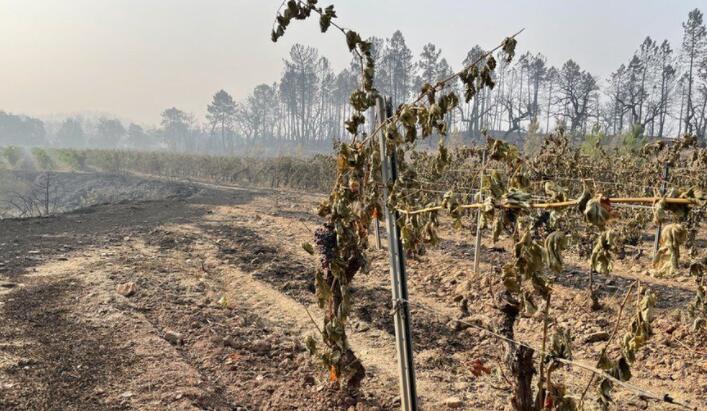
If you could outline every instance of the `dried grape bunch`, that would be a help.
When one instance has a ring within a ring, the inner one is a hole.
[[[320,255],[321,267],[324,270],[328,270],[332,261],[333,261],[336,250],[336,234],[331,225],[326,224],[317,228],[314,233],[314,240],[317,251]]]

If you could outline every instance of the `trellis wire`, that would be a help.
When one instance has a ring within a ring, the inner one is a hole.
[[[609,203],[654,203],[663,199],[668,204],[672,204],[695,205],[699,204],[696,200],[681,198],[641,197],[619,197],[615,198],[608,198]],[[550,208],[563,208],[579,204],[577,200],[568,200],[568,201],[548,203],[528,203],[527,208],[545,209]],[[442,210],[443,206],[433,206],[420,209],[412,210],[397,209],[400,213],[411,215]],[[484,203],[461,204],[459,207],[463,209],[474,209],[484,207]],[[517,209],[524,208],[523,206],[511,204],[495,204],[495,207]]]

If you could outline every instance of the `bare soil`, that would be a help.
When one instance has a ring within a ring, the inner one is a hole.
[[[355,312],[350,325],[352,346],[366,367],[368,375],[357,398],[338,391],[321,368],[309,358],[302,344],[305,336],[317,334],[309,315],[320,319],[313,292],[314,259],[302,250],[301,243],[309,240],[320,219],[313,213],[320,196],[305,193],[160,182],[176,185],[164,199],[134,200],[94,206],[47,218],[0,220],[0,410],[270,410],[395,409],[399,407],[387,250],[371,250],[371,271],[355,276]],[[509,258],[509,238],[494,247],[484,239],[480,275],[472,275],[473,239],[468,227],[459,231],[445,230],[442,244],[421,257],[408,260],[411,300],[435,311],[413,304],[412,313],[418,389],[423,409],[446,409],[450,396],[459,398],[462,410],[507,410],[510,388],[500,364],[504,352],[500,343],[487,334],[454,321],[460,319],[493,328],[499,317],[492,298],[499,285],[495,273]],[[633,384],[707,410],[707,345],[704,333],[696,335],[678,315],[696,294],[693,282],[688,277],[655,278],[648,273],[651,242],[644,242],[644,257],[634,258],[633,253],[617,263],[613,274],[596,278],[604,308],[592,312],[587,301],[587,261],[570,256],[567,269],[556,277],[552,316],[575,335],[574,359],[593,366],[605,342],[581,343],[588,334],[611,330],[622,295],[635,279],[652,288],[660,298],[654,335],[640,353],[633,369]],[[615,409],[671,409],[669,405],[649,402],[617,387]],[[522,318],[515,338],[539,346],[542,335],[539,318]],[[581,393],[591,376],[580,369],[564,369],[557,373],[571,393]],[[491,374],[473,375],[473,362],[481,362],[492,370]],[[118,293],[129,283],[132,293]],[[608,352],[616,355],[616,342]]]

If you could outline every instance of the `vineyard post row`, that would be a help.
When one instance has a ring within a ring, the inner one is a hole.
[[[407,276],[405,268],[405,257],[398,222],[398,211],[388,207],[384,200],[383,207],[387,224],[388,249],[390,264],[392,300],[394,311],[394,323],[397,357],[399,370],[401,409],[405,411],[417,411],[417,400],[410,320],[410,313],[408,301]],[[388,184],[392,184],[397,178],[396,152],[387,153],[386,142],[381,129],[380,145],[381,167],[383,181],[384,199],[388,196]],[[392,116],[392,104],[390,99],[379,96],[376,99],[376,107],[377,121],[379,125]]]
[[[481,237],[482,232],[481,231],[482,211],[480,208],[477,212],[477,217],[476,236],[475,243],[474,266],[473,272],[476,276],[479,272],[480,255]],[[481,169],[479,175],[479,201],[482,202],[484,201],[483,197],[482,188],[483,182],[484,168],[486,164],[486,157],[487,151],[485,148],[482,154]]]
[[[662,223],[658,222],[655,236],[653,253],[653,257],[654,261],[657,257],[660,243],[660,238],[662,230]],[[670,163],[666,162],[664,167],[663,180],[661,186],[661,196],[664,196],[667,190],[667,187],[669,175]]]
[[[417,410],[417,402],[410,321],[410,304],[425,309],[430,309],[408,301],[407,276],[405,268],[405,256],[398,223],[399,215],[425,213],[442,209],[442,205],[413,210],[407,210],[388,206],[387,201],[383,201],[383,211],[387,224],[389,260],[391,276],[393,310],[395,329],[396,350],[399,368],[401,409],[405,411]],[[561,360],[565,364],[578,366],[596,375],[604,377],[633,392],[652,399],[687,409],[693,408],[673,399],[669,394],[661,395],[650,392],[617,379],[607,373],[587,365],[569,360]],[[376,130],[380,133],[379,137],[383,186],[383,198],[388,198],[388,189],[397,178],[396,152],[387,153],[386,140],[384,132],[380,127]],[[654,204],[661,199],[670,204],[696,204],[695,200],[684,198],[665,198],[669,168],[666,163],[661,189],[661,197],[631,197],[607,198],[609,202],[628,206],[635,203]],[[378,97],[376,103],[376,120],[378,125],[393,115],[389,98]],[[578,204],[578,199],[559,202],[528,203],[526,207],[542,209],[564,208]],[[477,224],[474,271],[478,272],[478,265],[481,233]],[[480,219],[483,199],[476,198],[478,202],[459,205],[463,209],[478,209]],[[483,150],[480,177],[484,174],[487,151]],[[508,208],[521,208],[514,204],[496,203],[495,207]],[[541,352],[536,348],[512,339],[511,344],[525,346],[535,351]],[[487,329],[482,329],[494,337],[504,339],[501,335]],[[657,229],[656,237],[659,242],[661,228],[660,224]]]
[[[373,134],[376,127],[376,119],[378,116],[377,109],[377,105],[367,110],[367,122],[369,125],[369,134]],[[376,240],[376,250],[382,250],[382,245],[380,233],[381,230],[380,225],[380,220],[377,218],[373,219],[375,240]],[[371,139],[370,144],[374,144],[376,143],[375,139]]]

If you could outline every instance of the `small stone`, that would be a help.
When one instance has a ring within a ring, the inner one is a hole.
[[[129,282],[122,284],[118,285],[116,290],[118,294],[128,297],[134,295],[137,289],[136,284],[133,282]]]
[[[169,330],[165,330],[164,337],[170,344],[175,345],[181,345],[183,342],[183,338],[181,334],[175,331]]]
[[[463,404],[462,400],[460,398],[456,397],[450,397],[446,399],[445,398],[444,405],[448,408],[453,409],[457,409],[462,408]]]
[[[586,344],[598,342],[602,341],[606,341],[610,338],[608,333],[603,331],[598,331],[600,332],[595,332],[584,336],[582,340],[582,342]]]
[[[252,344],[251,347],[252,351],[257,352],[265,353],[271,351],[271,345],[268,343],[264,341],[260,341]]]

